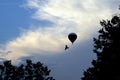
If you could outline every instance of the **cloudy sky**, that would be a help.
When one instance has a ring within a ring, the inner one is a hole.
[[[92,42],[93,37],[97,35],[97,31],[100,29],[99,21],[103,19],[109,19],[118,12],[118,8],[120,1],[120,0],[0,0],[0,57],[0,61],[5,59],[12,60],[13,64],[17,64],[26,59],[31,59],[35,61],[39,60],[49,67],[52,71],[51,70],[51,75],[57,80],[79,80],[82,75],[83,71],[92,65],[90,63],[92,59],[95,59],[95,55],[92,51],[93,47],[93,40]],[[75,32],[78,36],[76,41],[72,45],[71,43],[68,39],[68,34],[72,32]],[[66,44],[70,47],[69,49],[65,51],[64,48]]]

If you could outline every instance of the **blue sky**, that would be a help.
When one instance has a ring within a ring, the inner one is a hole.
[[[0,14],[0,29],[1,27],[0,32],[0,37],[1,35],[0,43],[5,42],[12,39],[16,37],[20,34],[20,29],[28,29],[29,27],[29,25],[35,24],[44,26],[52,24],[48,21],[43,20],[45,21],[40,20],[42,21],[38,21],[34,19],[33,19],[30,17],[34,11],[32,10],[28,10],[23,8],[22,5],[27,1],[23,0],[10,0],[12,1],[8,0],[0,0],[0,11],[1,9]]]
[[[29,22],[31,21],[30,14],[29,12],[28,12],[24,9],[19,6],[23,3],[23,0],[10,0],[12,1],[8,0],[0,0],[0,11],[1,9],[0,14],[0,29],[1,27],[0,31],[0,35],[1,37],[0,42],[4,42],[9,40],[10,39],[15,37],[19,35],[19,28],[28,28]]]
[[[92,38],[97,35],[97,32],[100,28],[99,21],[103,19],[110,19],[112,15],[118,13],[118,6],[120,2],[119,0],[99,0],[101,1],[95,0],[0,0],[0,53],[0,58],[5,59],[12,60],[13,64],[18,64],[22,61],[27,58],[29,58],[35,61],[41,60],[39,61],[41,61],[47,65],[52,69],[51,75],[53,75],[56,79],[57,80],[79,80],[82,75],[83,70],[84,70],[89,66],[91,66],[90,61],[95,58],[95,54],[92,54],[93,43]],[[78,37],[74,44],[72,45],[67,36],[70,32],[74,32],[76,33]],[[64,47],[67,44],[70,48],[66,51],[64,51]]]

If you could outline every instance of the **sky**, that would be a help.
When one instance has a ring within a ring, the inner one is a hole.
[[[93,46],[93,37],[97,37],[97,33],[98,31],[101,27],[99,23],[101,20],[105,19],[111,19],[111,17],[119,12],[118,8],[120,1],[118,0],[0,0],[0,57],[0,61],[5,60],[12,60],[12,64],[17,64],[21,63],[25,61],[25,59],[31,59],[34,61],[41,61],[51,69],[51,75],[57,80],[80,80],[81,77],[86,69],[91,66],[91,61],[96,58],[96,55],[92,52]],[[68,38],[68,34],[72,32],[74,32],[78,35],[76,41],[72,45]],[[67,45],[69,46],[69,49],[65,51],[64,49],[66,44]]]

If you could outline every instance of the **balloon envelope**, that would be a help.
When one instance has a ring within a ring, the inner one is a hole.
[[[77,37],[76,33],[70,33],[68,36],[68,38],[73,44],[74,42],[77,38]]]

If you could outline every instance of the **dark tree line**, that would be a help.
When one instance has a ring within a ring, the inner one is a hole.
[[[93,50],[96,55],[97,55],[97,59],[92,61],[92,65],[94,65],[86,70],[86,72],[85,70],[83,75],[85,75],[80,79],[83,80],[120,80],[120,15],[114,15],[111,20],[104,20],[100,21],[100,25],[103,27],[99,30],[99,34],[98,37],[93,39],[94,41],[94,48]]]
[[[26,64],[22,64],[18,66],[15,66],[11,64],[11,61],[4,61],[3,64],[0,64],[0,80],[54,80],[56,79],[52,79],[54,78],[49,76],[50,72],[50,71],[47,66],[45,66],[40,62],[32,63],[32,61],[30,60],[26,60]]]

